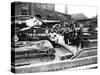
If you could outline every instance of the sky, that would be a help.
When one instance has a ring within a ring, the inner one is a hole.
[[[60,5],[59,3],[59,5],[55,4],[55,10],[63,13],[65,12],[65,6],[64,5]]]
[[[75,5],[66,5],[68,10],[68,14],[74,14],[81,13],[85,14],[88,18],[90,18],[94,16],[96,16],[97,12],[97,8],[92,6],[85,6],[79,5],[81,6]],[[65,5],[59,5],[61,4],[57,5],[56,3],[55,8],[55,10],[60,12],[65,13]]]

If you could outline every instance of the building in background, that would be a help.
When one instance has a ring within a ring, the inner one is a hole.
[[[29,16],[40,15],[42,20],[54,20],[67,21],[71,19],[71,16],[67,14],[63,13],[62,13],[55,11],[55,4],[41,3],[37,3],[23,2],[13,2],[11,5],[11,9],[15,11],[14,13],[12,10],[11,15],[12,16],[21,16],[19,15],[24,16]],[[67,10],[66,11],[67,13]]]
[[[88,18],[85,14],[81,13],[77,13],[79,14],[71,14],[71,18],[74,20],[79,20],[84,19],[88,19]]]
[[[24,16],[28,15],[26,16],[32,16],[37,15],[37,14],[42,16],[42,19],[46,19],[46,15],[49,16],[47,15],[51,16],[50,13],[53,13],[55,9],[54,10],[55,6],[54,4],[40,3],[36,3],[22,2],[15,2],[13,3],[12,4],[12,9],[15,9],[15,12],[11,12],[13,13],[10,15],[15,16],[24,15]]]
[[[71,20],[71,16],[67,14],[55,11],[55,13],[54,17],[56,20],[60,20],[61,22],[65,21],[70,22]]]

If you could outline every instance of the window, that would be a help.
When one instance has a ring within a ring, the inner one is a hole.
[[[27,4],[22,4],[21,11],[22,11],[21,14],[24,15],[28,15],[29,11],[29,5]]]
[[[22,9],[22,15],[28,15],[28,14],[27,10]]]

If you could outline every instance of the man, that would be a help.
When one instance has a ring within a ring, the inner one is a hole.
[[[63,32],[65,44],[69,44],[69,37],[70,39],[69,34],[71,33],[67,33],[70,31],[69,27],[66,27]]]
[[[78,28],[75,33],[75,40],[74,40],[76,45],[77,51],[78,49],[81,41],[80,36]]]
[[[76,36],[75,41],[77,48],[78,51],[78,48],[81,44],[81,48],[83,48],[83,41],[81,37],[82,35],[82,29],[80,25],[80,28],[76,30]]]

